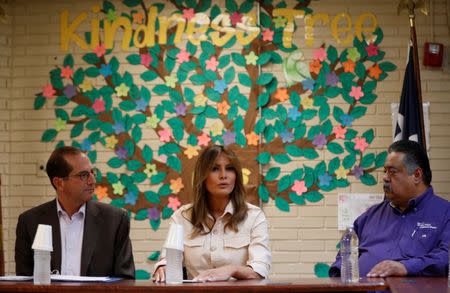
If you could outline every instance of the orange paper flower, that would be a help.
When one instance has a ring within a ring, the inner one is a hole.
[[[257,146],[258,145],[259,137],[256,133],[252,131],[252,132],[246,135],[247,141],[247,145],[253,145]]]
[[[348,61],[342,63],[344,70],[344,72],[347,72],[354,73],[356,63],[354,62],[350,59],[346,60]]]
[[[380,74],[383,72],[378,65],[379,64],[376,64],[368,69],[369,73],[368,75],[373,78],[375,79],[379,79]]]
[[[317,59],[316,59],[311,62],[310,63],[310,72],[317,74],[319,74],[320,70],[321,70],[322,66],[321,62]]]
[[[276,90],[275,94],[275,98],[280,101],[283,102],[289,99],[289,94],[288,96],[287,89],[285,88],[280,88]]]
[[[94,193],[97,196],[98,200],[102,200],[103,198],[107,197],[108,191],[107,187],[102,186],[98,185],[100,186],[96,186]]]
[[[230,108],[230,105],[225,101],[222,102],[217,104],[218,112],[220,114],[227,115],[228,112]]]

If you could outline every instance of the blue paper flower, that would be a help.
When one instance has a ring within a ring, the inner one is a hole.
[[[319,186],[323,186],[325,187],[329,186],[332,180],[332,176],[331,176],[327,173],[325,173],[318,176],[319,182]]]
[[[347,114],[344,114],[340,116],[340,118],[342,126],[346,126],[347,127],[351,126],[353,121],[353,117],[351,115]]]
[[[289,143],[293,141],[294,139],[294,137],[292,133],[286,129],[284,131],[280,133],[280,137],[281,137],[283,143]]]
[[[288,116],[292,121],[296,121],[298,117],[302,116],[301,115],[301,113],[295,108],[290,108],[288,111]]]
[[[227,85],[224,80],[215,80],[214,83],[214,90],[220,93],[221,94],[223,94],[226,89],[227,89]]]
[[[305,91],[306,90],[312,90],[314,89],[315,81],[309,78],[306,79],[302,81],[302,85]]]
[[[118,158],[123,160],[127,158],[127,155],[128,153],[126,149],[122,147],[118,147],[115,151],[116,154]]]
[[[137,195],[133,192],[127,192],[129,193],[125,194],[125,203],[132,205],[135,205],[137,200]]]
[[[101,67],[99,71],[101,75],[103,75],[105,78],[111,75],[112,75],[112,70],[109,64],[101,64]]]
[[[90,140],[87,138],[85,138],[82,142],[80,147],[82,151],[90,151],[92,149]]]
[[[148,105],[148,104],[145,100],[141,98],[142,99],[136,100],[135,104],[136,102],[136,111],[146,111],[146,109]]]
[[[125,132],[125,128],[123,123],[122,122],[118,122],[112,126],[113,130],[114,128],[115,134],[119,134],[123,132]]]

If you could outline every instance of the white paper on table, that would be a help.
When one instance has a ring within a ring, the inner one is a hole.
[[[33,276],[20,276],[12,275],[9,275],[5,276],[0,276],[0,281],[28,281],[33,280]]]
[[[338,230],[344,230],[349,227],[353,225],[354,220],[360,215],[373,205],[381,202],[384,198],[384,193],[338,193]]]
[[[101,277],[82,276],[64,275],[60,275],[55,274],[51,275],[51,281],[58,281],[79,282],[110,282],[120,280],[121,278]]]

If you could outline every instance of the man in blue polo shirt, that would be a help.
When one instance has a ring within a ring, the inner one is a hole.
[[[373,206],[355,220],[354,227],[359,239],[359,270],[361,276],[376,277],[399,276],[446,276],[448,268],[448,247],[450,239],[450,202],[434,194],[431,184],[432,175],[427,154],[417,142],[403,140],[393,143],[388,150],[388,156],[384,167],[385,171],[383,187],[386,195],[386,200],[379,204]],[[339,253],[329,271],[331,278],[340,276],[341,259]]]

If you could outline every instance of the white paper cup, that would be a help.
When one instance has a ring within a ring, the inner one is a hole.
[[[33,242],[32,249],[36,250],[53,251],[52,240],[52,227],[49,225],[39,224],[36,233],[35,237]]]
[[[169,229],[165,244],[164,243],[164,248],[169,249],[174,249],[184,251],[184,233],[183,226],[178,224],[172,223],[171,222]]]

